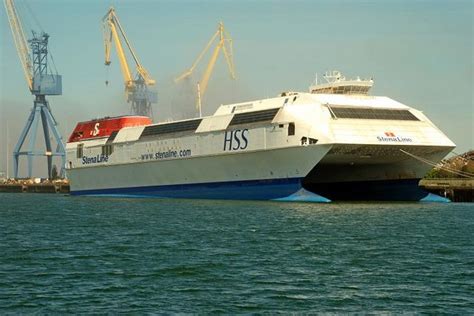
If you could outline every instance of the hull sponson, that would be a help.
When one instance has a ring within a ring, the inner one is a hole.
[[[119,196],[142,197],[173,198],[207,199],[246,200],[268,200],[280,198],[290,195],[297,191],[301,188],[301,178],[292,178],[287,179],[253,180],[245,181],[223,182],[191,184],[153,186],[125,188],[102,189],[77,191],[71,192],[72,195],[98,195]]]
[[[288,196],[301,189],[301,180],[318,163],[331,147],[330,145],[312,145],[262,151],[246,152],[233,154],[144,162],[139,162],[127,164],[110,164],[84,168],[70,169],[69,174],[71,182],[71,195],[94,195],[101,194],[124,195],[143,195],[176,198],[243,199],[252,199],[261,200],[281,198]]]
[[[406,201],[419,201],[429,193],[419,188],[418,182],[429,170],[431,166],[414,159],[402,153],[400,149],[412,152],[429,160],[438,161],[448,153],[450,149],[431,146],[419,146],[415,147],[401,146],[368,146],[335,144],[331,150],[309,174],[303,179],[303,187],[310,191],[324,196],[332,200],[383,200]],[[370,160],[364,157],[370,155]]]
[[[346,201],[367,201],[371,200],[386,201],[419,201],[427,196],[429,193],[418,186],[419,179],[406,179],[402,180],[368,181],[359,181],[341,182],[309,184],[305,185],[306,189],[335,201],[341,200]]]

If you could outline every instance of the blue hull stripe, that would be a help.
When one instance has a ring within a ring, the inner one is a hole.
[[[171,185],[138,187],[118,188],[89,190],[71,191],[71,195],[96,195],[119,196],[153,197],[170,198],[218,199],[247,200],[269,200],[287,197],[302,188],[301,183],[302,178],[285,178],[283,179],[253,180],[245,181],[223,182]]]

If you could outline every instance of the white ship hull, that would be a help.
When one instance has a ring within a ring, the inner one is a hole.
[[[428,193],[418,188],[418,181],[431,167],[420,160],[439,161],[454,148],[454,144],[419,111],[385,97],[380,97],[299,93],[277,98],[221,106],[212,117],[152,125],[123,128],[111,136],[70,141],[67,145],[68,173],[71,184],[71,195],[106,195],[220,199],[243,199],[264,200],[275,199],[324,201],[335,200],[419,200]],[[93,132],[99,133],[100,123],[95,123]]]
[[[301,179],[314,167],[331,147],[327,145],[314,145],[312,146],[298,147],[213,156],[198,157],[194,158],[151,161],[129,164],[112,165],[105,168],[101,166],[81,169],[74,169],[69,172],[70,181],[74,184],[73,195],[99,195],[144,196],[186,198],[243,199],[263,200],[284,198],[297,192],[302,188]]]

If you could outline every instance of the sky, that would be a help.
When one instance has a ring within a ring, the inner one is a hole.
[[[374,78],[375,82],[370,94],[386,96],[423,111],[457,146],[455,151],[461,153],[474,148],[473,27],[474,0],[421,1],[417,0],[341,0],[191,1],[168,1],[38,0],[16,0],[25,30],[43,30],[50,34],[49,47],[57,70],[63,77],[63,96],[49,96],[49,102],[63,138],[67,139],[77,122],[99,117],[127,114],[130,109],[124,98],[122,76],[114,49],[111,67],[105,67],[101,20],[110,6],[114,6],[124,28],[142,64],[156,81],[159,101],[153,108],[154,119],[158,122],[195,116],[192,82],[199,80],[207,60],[197,69],[190,82],[175,85],[172,80],[190,66],[222,21],[233,40],[237,80],[231,81],[222,55],[218,61],[203,103],[203,115],[211,114],[222,104],[272,97],[283,91],[306,91],[317,73],[322,74],[328,70],[339,70],[349,77]],[[2,7],[0,17],[0,171],[6,170],[7,153],[11,153],[29,114],[33,99],[27,87],[11,34],[6,13]],[[35,176],[44,176],[44,162],[36,159],[34,172]],[[25,175],[26,160],[20,164],[20,176]]]

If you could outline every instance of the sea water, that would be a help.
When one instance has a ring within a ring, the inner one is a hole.
[[[119,312],[132,313],[187,312],[208,313],[367,312],[474,314],[474,204],[438,203],[331,203],[327,204],[188,200],[96,198],[41,194],[0,194],[0,313],[94,313]]]

